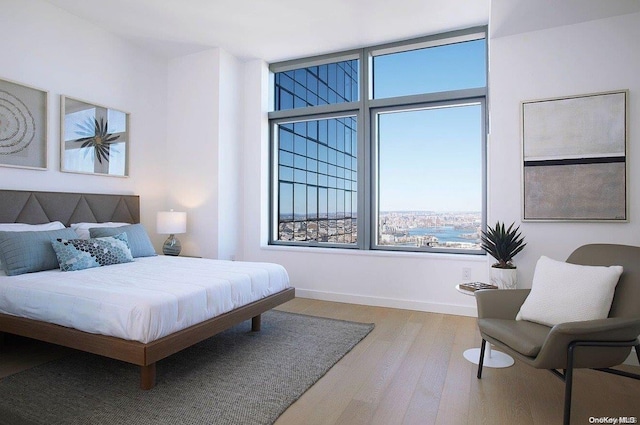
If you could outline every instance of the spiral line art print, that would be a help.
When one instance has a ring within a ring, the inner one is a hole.
[[[28,147],[34,139],[36,131],[36,126],[34,117],[28,107],[19,99],[7,91],[0,90],[0,155],[11,155],[22,151]]]

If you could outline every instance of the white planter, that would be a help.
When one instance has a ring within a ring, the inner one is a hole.
[[[497,286],[500,289],[516,289],[517,283],[517,269],[506,269],[491,267],[490,270],[490,283]]]

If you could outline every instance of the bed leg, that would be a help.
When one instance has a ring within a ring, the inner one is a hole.
[[[256,332],[261,330],[261,315],[258,315],[252,318],[252,329],[251,327],[252,332]]]
[[[141,366],[141,380],[140,387],[144,390],[148,390],[154,387],[156,382],[156,364],[154,363],[146,366]]]

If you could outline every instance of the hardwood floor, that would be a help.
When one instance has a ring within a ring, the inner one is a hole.
[[[474,318],[403,310],[336,303],[297,298],[277,308],[281,310],[353,321],[375,323],[375,329],[284,413],[275,425],[356,424],[447,424],[561,424],[562,418],[564,384],[548,372],[533,369],[518,362],[512,367],[504,369],[485,369],[481,381],[476,378],[477,366],[465,360],[461,354],[468,348],[480,346],[480,339]],[[572,424],[590,424],[590,418],[618,418],[622,416],[640,418],[640,381],[581,369],[575,372],[572,417]],[[0,352],[0,378],[68,354],[73,350],[14,337],[7,339]],[[628,366],[627,370],[640,373],[640,368]]]
[[[477,366],[465,360],[461,354],[468,348],[479,346],[481,341],[474,318],[403,310],[335,303],[298,298],[278,308],[287,311],[346,320],[376,323],[376,328],[280,417],[275,425],[322,424],[421,424],[562,424],[564,383],[547,371],[533,369],[517,361],[513,367],[502,369],[484,368],[482,380],[476,378]],[[572,424],[589,424],[591,418],[631,416],[640,421],[640,381],[579,368],[574,374]],[[640,373],[639,367],[624,366],[627,370]]]

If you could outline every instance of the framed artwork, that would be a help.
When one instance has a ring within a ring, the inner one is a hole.
[[[523,220],[536,221],[555,221],[559,220],[623,222],[628,220],[627,177],[627,112],[628,90],[614,91],[576,96],[521,102],[523,159]]]
[[[0,165],[4,166],[37,169],[43,170],[47,169],[47,106],[48,92],[14,82],[0,79]]]
[[[129,124],[129,113],[64,96],[61,96],[61,171],[68,172],[123,177],[128,176]]]

